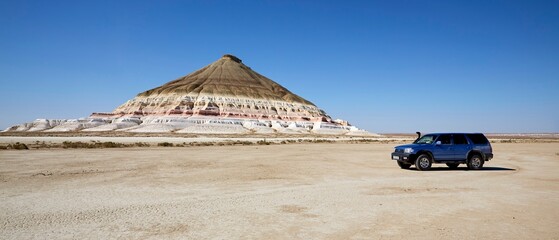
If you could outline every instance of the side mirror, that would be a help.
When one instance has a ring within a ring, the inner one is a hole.
[[[441,141],[437,141],[436,140],[435,145],[441,145],[442,144]]]

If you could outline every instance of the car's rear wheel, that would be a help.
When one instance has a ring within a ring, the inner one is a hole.
[[[398,164],[401,169],[409,169],[411,166],[411,164],[406,163],[399,161],[397,161]]]
[[[447,166],[451,169],[457,169],[459,165],[459,163],[446,163]]]
[[[426,154],[422,154],[416,159],[415,164],[416,168],[421,171],[429,170],[430,169],[432,164],[432,160],[430,156]]]
[[[467,165],[470,170],[478,170],[482,168],[484,163],[484,161],[481,156],[477,154],[473,154],[468,160]]]

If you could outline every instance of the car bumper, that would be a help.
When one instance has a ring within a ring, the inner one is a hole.
[[[409,163],[413,163],[415,160],[415,154],[404,153],[398,152],[393,152],[391,155],[391,159],[394,160],[396,160],[402,162]]]
[[[493,154],[492,153],[489,153],[485,154],[485,156],[486,159],[484,160],[488,161],[492,159],[493,158]]]

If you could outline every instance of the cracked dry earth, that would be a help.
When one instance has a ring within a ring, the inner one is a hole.
[[[58,239],[63,238],[88,239],[368,239],[559,239],[559,143],[494,144],[495,159],[487,163],[483,171],[468,171],[462,166],[457,170],[448,170],[445,165],[436,165],[432,171],[401,170],[389,157],[394,145],[386,144],[294,144],[290,145],[154,148],[0,151],[0,239]]]

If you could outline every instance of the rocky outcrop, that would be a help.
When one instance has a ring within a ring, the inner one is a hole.
[[[330,117],[323,111],[310,102],[292,93],[282,86],[260,74],[243,64],[239,58],[231,55],[225,55],[215,62],[197,71],[153,89],[141,93],[114,110],[113,114],[121,116],[132,115],[158,115],[193,116],[213,116],[235,118],[268,119],[312,121],[330,121]]]
[[[252,133],[319,134],[350,135],[369,134],[352,126],[344,120],[333,120],[322,110],[309,101],[291,92],[279,84],[243,65],[242,60],[232,55],[225,55],[216,61],[192,73],[142,93],[108,113],[94,113],[88,118],[75,120],[53,120],[39,119],[31,123],[22,124],[7,129],[4,131],[48,131],[53,132],[76,131],[106,131],[151,132],[203,133],[238,134]]]

